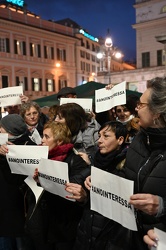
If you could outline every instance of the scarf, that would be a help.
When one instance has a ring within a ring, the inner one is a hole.
[[[107,154],[101,154],[99,150],[96,153],[94,160],[94,166],[98,168],[106,171],[111,172],[115,170],[118,163],[122,161],[126,156],[127,148],[124,144],[124,148],[123,145],[120,149],[116,150],[113,151]]]
[[[119,120],[118,116],[116,119],[116,121],[120,122],[124,125],[126,125],[130,120],[134,118],[134,115],[130,115],[128,119],[124,121]]]
[[[52,160],[60,161],[64,161],[64,160],[67,156],[69,152],[73,149],[73,144],[69,143],[67,144],[65,144],[57,146],[49,151],[49,155],[48,158]]]

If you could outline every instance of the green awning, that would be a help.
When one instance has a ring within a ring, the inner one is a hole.
[[[74,88],[76,91],[77,97],[80,98],[92,98],[94,102],[95,94],[95,90],[97,90],[105,87],[108,84],[104,84],[97,82],[90,81],[92,82],[88,82],[85,84],[81,85]],[[53,94],[53,95],[48,96],[36,99],[34,101],[38,103],[40,107],[48,106],[49,107],[56,104],[59,104],[59,102],[57,98],[57,94]],[[126,90],[127,97],[129,95],[135,95],[140,97],[142,93],[136,91]]]

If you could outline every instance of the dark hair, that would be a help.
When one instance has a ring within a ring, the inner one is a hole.
[[[60,105],[57,109],[57,114],[60,117],[64,118],[66,122],[66,124],[69,128],[73,136],[77,135],[80,130],[84,131],[87,126],[86,114],[83,108],[79,105],[75,103],[67,103]]]
[[[136,113],[137,113],[135,109],[139,100],[139,97],[135,95],[131,94],[132,95],[128,95],[126,99],[126,104],[125,105],[127,108],[131,113],[131,114],[136,115]]]
[[[120,136],[123,136],[124,138],[124,142],[125,142],[128,132],[126,126],[121,123],[122,122],[114,121],[109,121],[105,123],[100,127],[99,131],[99,133],[102,129],[107,128],[106,130],[108,131],[110,130],[114,132],[117,140]]]

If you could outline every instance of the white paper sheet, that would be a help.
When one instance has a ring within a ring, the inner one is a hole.
[[[8,106],[21,104],[21,103],[20,95],[23,95],[23,90],[22,86],[14,86],[16,87],[1,88],[0,91],[0,107],[3,107]]]
[[[76,103],[80,105],[85,111],[86,112],[91,112],[92,110],[92,99],[80,98],[60,98],[60,105],[67,103]]]
[[[134,213],[134,208],[128,202],[130,197],[133,193],[133,182],[115,175],[111,174],[107,172],[94,167],[92,167],[91,172],[91,183],[92,185],[90,193],[91,199],[91,209],[101,214],[106,217],[115,221],[119,223],[125,227],[132,230],[137,231],[137,228]]]
[[[9,148],[8,154],[6,154],[7,159],[12,173],[15,173],[24,175],[28,175],[33,176],[34,174],[35,168],[38,168],[40,163],[41,158],[48,158],[48,146],[39,146],[19,145],[8,145],[8,150]]]
[[[60,196],[64,198],[66,198],[67,195],[69,195],[69,193],[65,191],[65,183],[68,182],[69,182],[68,173],[68,164],[64,162],[57,161],[46,159],[41,159],[40,165],[39,168],[39,180],[42,187],[49,192]],[[72,201],[74,200],[69,200]]]
[[[126,83],[125,81],[116,85],[112,88],[108,90],[106,88],[98,89],[100,90],[95,90],[95,108],[97,113],[98,113],[109,110],[114,107],[118,105],[122,105],[126,104]]]

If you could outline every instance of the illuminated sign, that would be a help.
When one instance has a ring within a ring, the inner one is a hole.
[[[82,29],[78,31],[86,37],[93,41],[98,42],[98,38],[96,38],[91,35],[87,33]]]
[[[16,5],[23,7],[24,5],[24,0],[6,0],[6,2],[9,2]]]

